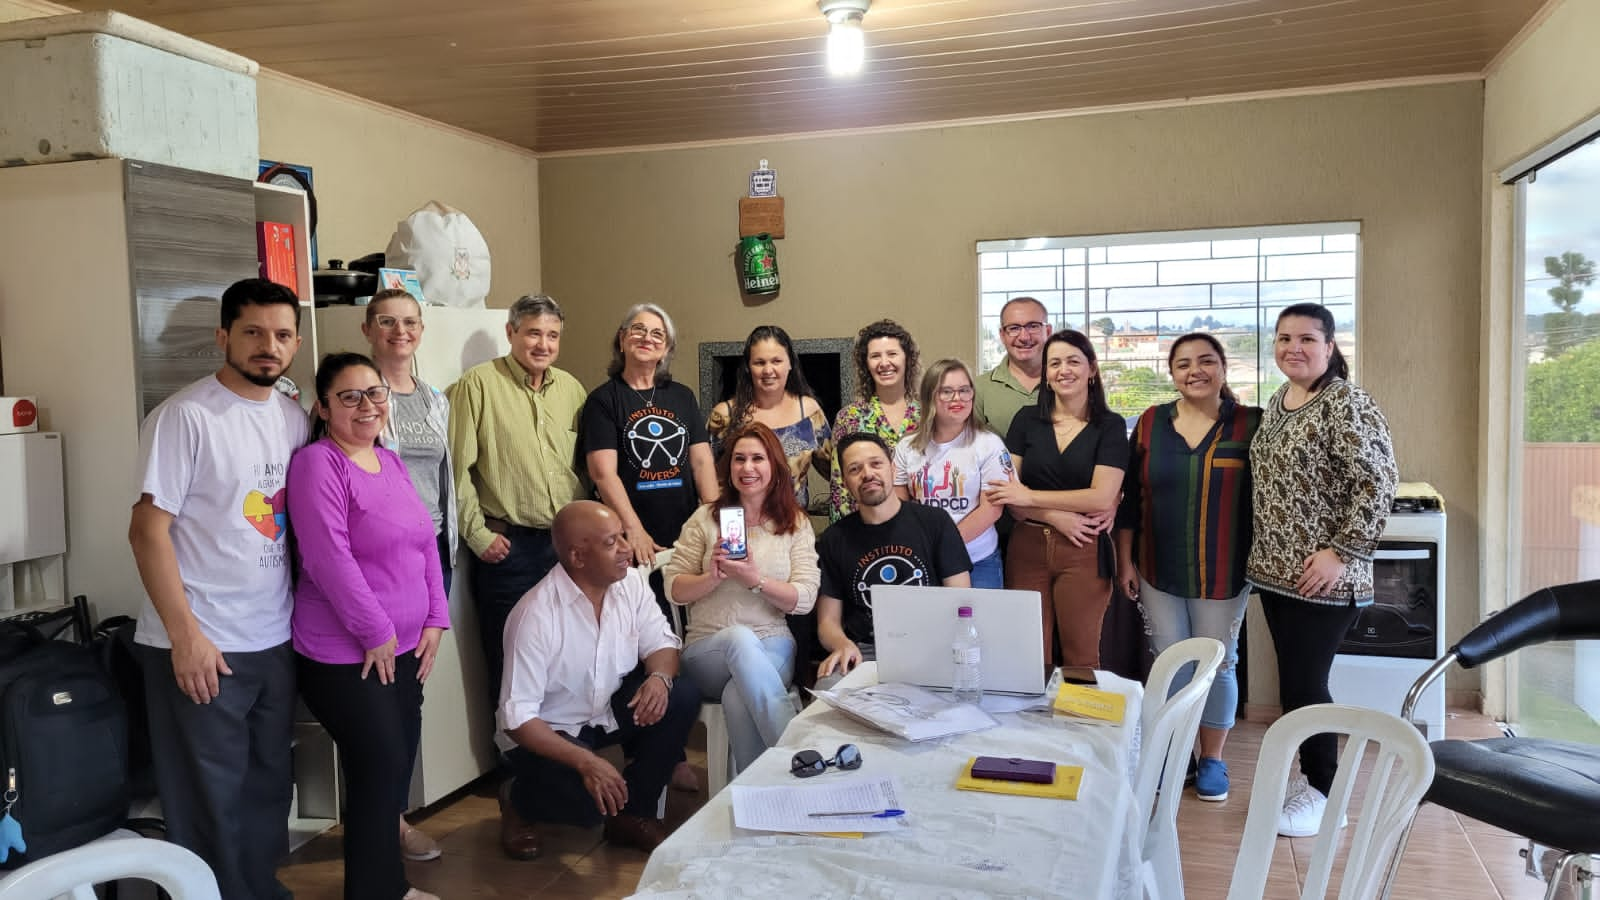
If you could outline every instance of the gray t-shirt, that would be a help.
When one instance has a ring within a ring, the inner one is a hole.
[[[419,496],[429,511],[436,533],[443,529],[444,516],[440,501],[446,449],[443,435],[430,428],[427,422],[430,396],[424,388],[404,395],[396,390],[391,393],[390,414],[394,431],[399,443],[398,451]]]

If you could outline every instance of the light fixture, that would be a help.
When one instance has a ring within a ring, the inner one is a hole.
[[[830,74],[838,76],[856,74],[862,69],[865,45],[862,21],[870,5],[870,0],[820,0],[819,7],[830,25],[827,41],[827,67]]]

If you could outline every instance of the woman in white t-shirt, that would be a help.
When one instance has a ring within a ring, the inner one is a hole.
[[[1001,437],[994,433],[974,410],[974,380],[966,364],[957,359],[942,359],[932,365],[921,380],[919,402],[925,416],[922,429],[903,438],[895,448],[895,485],[900,498],[944,509],[956,524],[972,560],[971,583],[976,588],[1002,588],[1003,576],[996,523],[1003,508],[990,503],[983,494],[984,484],[1013,478],[1013,463]]]

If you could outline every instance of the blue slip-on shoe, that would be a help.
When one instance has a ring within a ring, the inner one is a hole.
[[[1200,758],[1195,783],[1196,793],[1199,799],[1205,801],[1218,802],[1226,800],[1229,795],[1229,781],[1227,765],[1223,760],[1214,758]]]

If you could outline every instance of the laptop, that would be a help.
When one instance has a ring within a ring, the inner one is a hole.
[[[1041,597],[1034,591],[919,586],[875,585],[870,591],[879,682],[904,682],[938,690],[950,690],[954,672],[951,645],[956,633],[959,607],[970,606],[980,637],[982,685],[985,693],[1038,696],[1046,690]]]

